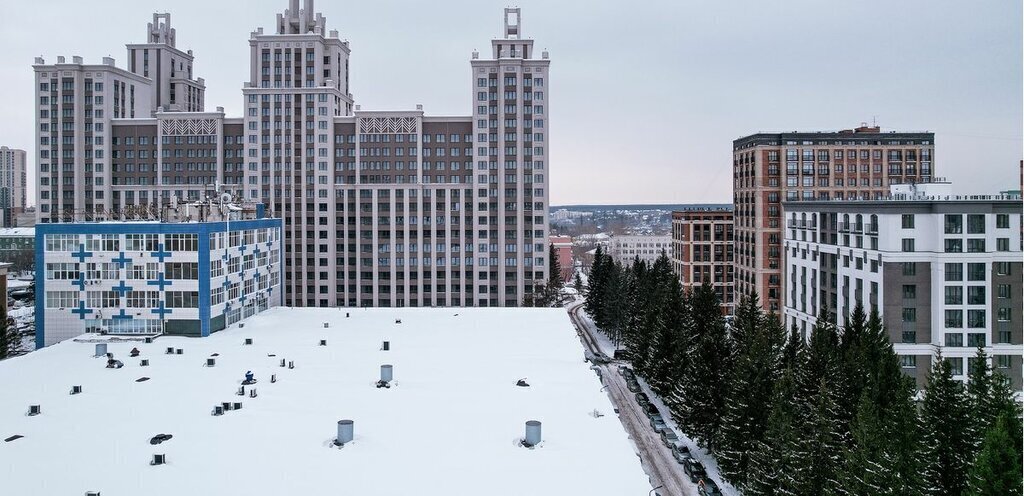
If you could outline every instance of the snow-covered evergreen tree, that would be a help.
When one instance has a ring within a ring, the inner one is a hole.
[[[927,494],[938,496],[959,496],[965,493],[974,445],[970,428],[971,421],[969,403],[961,383],[953,379],[951,364],[939,354],[933,363],[921,408],[921,414],[924,431],[924,479],[927,485]]]
[[[694,290],[690,299],[692,315],[692,342],[689,363],[683,378],[682,385],[684,400],[678,416],[685,431],[700,444],[712,451],[716,450],[720,439],[722,419],[727,393],[728,364],[732,353],[718,299],[709,281],[705,280],[701,287]]]
[[[1016,448],[1010,423],[1016,420],[1005,414],[1001,414],[986,432],[981,447],[970,474],[968,494],[972,496],[1020,496],[1022,492],[1022,471],[1021,454]]]

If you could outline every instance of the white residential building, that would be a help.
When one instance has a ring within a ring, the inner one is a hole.
[[[671,235],[614,235],[610,238],[608,252],[614,260],[626,265],[631,264],[636,257],[645,262],[652,263],[664,252],[670,256],[672,243]]]
[[[26,151],[2,146],[0,150],[0,210],[2,210],[2,227],[14,227],[16,215],[23,213],[26,207],[27,174],[26,161]]]
[[[876,200],[793,201],[785,203],[785,323],[809,334],[818,316],[827,311],[841,326],[858,303],[867,311],[878,309],[905,370],[922,386],[937,352],[951,362],[955,377],[965,380],[978,346],[985,347],[995,365],[1013,379],[1016,390],[1021,388],[1022,336],[1022,308],[1024,304],[1021,251],[1021,197],[949,195],[948,185],[894,186],[890,197]]]

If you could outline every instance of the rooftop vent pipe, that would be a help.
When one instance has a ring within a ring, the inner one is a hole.
[[[149,364],[149,360],[147,359],[142,359],[140,362],[140,366],[148,366]]]
[[[177,349],[176,350],[176,354],[181,355],[183,354],[183,349],[179,348]]]
[[[72,387],[70,394],[73,395],[80,394],[82,391],[82,386],[78,385]]]
[[[149,463],[154,466],[158,465],[162,465],[166,463],[166,455],[164,454],[153,454],[153,460]]]
[[[251,338],[246,338],[244,344],[247,345],[252,345],[253,343],[253,339]]]
[[[321,339],[319,343],[320,346],[327,346],[327,340],[325,339]]]
[[[173,347],[169,347],[167,348],[166,349],[166,354],[174,354],[175,352],[174,348]]]
[[[353,440],[354,436],[354,422],[351,420],[339,420],[337,424],[337,437],[334,442],[337,446],[345,445],[344,444]]]
[[[41,406],[39,405],[30,405],[29,410],[27,414],[29,416],[35,416],[40,414],[41,412]]]
[[[215,358],[207,358],[206,362],[206,366],[211,367],[215,366],[216,361]]]
[[[383,341],[381,350],[382,349],[384,351],[388,351],[390,348],[390,342],[388,341]]]
[[[220,405],[215,405],[212,414],[214,416],[219,416],[224,414],[224,407]]]
[[[328,322],[324,322],[323,325],[324,328],[329,328],[329,324]]]
[[[389,364],[384,364],[386,365],[381,365],[380,370],[380,378],[381,382],[388,383],[393,380],[393,366]]]
[[[534,420],[525,422],[525,438],[522,444],[527,447],[531,447],[535,446],[541,442],[541,422]]]
[[[232,406],[233,411],[234,410],[238,410],[242,409],[242,403],[240,402],[234,402]]]
[[[294,361],[289,361],[288,363],[288,367],[289,369],[293,369],[295,368],[294,363]]]
[[[106,356],[107,352],[107,343],[99,343],[95,345],[95,353],[94,357],[101,357]]]
[[[101,496],[101,493],[98,491],[87,491],[85,494],[85,496]]]
[[[153,343],[153,338],[151,337],[146,337],[144,341],[145,341],[146,345],[147,344]]]

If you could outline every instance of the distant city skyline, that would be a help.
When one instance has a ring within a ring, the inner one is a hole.
[[[731,140],[761,131],[811,131],[844,129],[875,121],[886,131],[934,131],[936,175],[951,179],[958,192],[985,193],[1018,188],[1022,127],[1021,3],[980,3],[968,9],[953,1],[835,4],[824,10],[808,0],[779,5],[658,2],[646,5],[642,12],[607,1],[570,5],[522,1],[524,29],[556,58],[551,112],[551,205],[723,203],[732,202]],[[243,102],[239,92],[249,65],[247,39],[249,32],[274,20],[267,15],[285,8],[286,0],[210,4],[184,0],[170,5],[147,1],[125,4],[79,3],[60,0],[44,4],[14,3],[0,22],[1,62],[8,71],[0,98],[8,117],[0,122],[0,145],[28,150],[33,189],[35,163],[32,58],[80,55],[96,65],[107,55],[126,67],[125,41],[140,40],[153,12],[171,12],[181,48],[196,50],[196,74],[206,79],[206,109],[223,106],[229,116],[241,116]],[[394,1],[316,5],[352,45],[352,90],[356,104],[367,110],[407,108],[420,103],[432,115],[464,114],[471,92],[467,61],[501,25],[494,14],[504,3],[460,1],[429,5]]]

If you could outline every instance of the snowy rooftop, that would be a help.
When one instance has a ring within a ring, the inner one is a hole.
[[[125,367],[107,370],[104,358],[94,358],[95,343],[71,340],[0,363],[0,474],[6,494],[78,494],[100,490],[104,496],[193,494],[514,495],[605,495],[646,494],[651,486],[596,375],[583,360],[582,347],[564,309],[302,309],[274,308],[206,338],[161,337],[152,342],[110,342],[106,346]],[[542,421],[542,442],[532,450],[519,446],[527,419]],[[340,419],[353,419],[355,439],[341,448],[332,446]],[[254,371],[258,398],[235,395],[246,370]],[[394,380],[390,389],[374,388],[382,364],[394,364]],[[241,401],[243,408],[212,417],[214,404]],[[150,466],[153,454],[166,454],[167,465]],[[160,433],[174,437],[154,447],[149,440]],[[29,405],[41,405],[41,415],[28,416]],[[127,357],[133,345],[143,352],[140,358]],[[182,348],[183,354],[165,355],[167,347]],[[217,353],[215,367],[204,367],[207,358]],[[294,361],[294,369],[279,366],[281,360]],[[82,394],[68,394],[75,384],[83,387]],[[516,387],[519,378],[526,378],[531,387]],[[390,351],[381,351],[383,340],[389,341]],[[25,437],[8,442],[1,439],[16,435]],[[139,366],[142,358],[151,360],[148,367]]]

